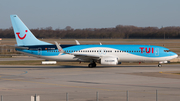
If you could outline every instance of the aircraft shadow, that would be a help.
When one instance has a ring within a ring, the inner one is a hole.
[[[60,66],[62,65],[56,66],[58,65],[54,66],[47,66],[49,65],[45,66],[28,66],[30,65],[24,66],[12,66],[14,65],[10,66],[2,66],[1,64],[0,68],[47,68],[51,69],[55,68],[53,69],[62,68],[90,68],[87,66],[78,66],[66,65]],[[93,68],[122,68],[126,67],[124,68],[132,67],[130,68],[135,67],[133,68],[142,67],[146,68],[151,67],[158,67],[155,65],[138,65],[140,66],[136,65],[124,65],[120,66],[122,65],[112,66],[100,66],[102,65],[95,67]]]

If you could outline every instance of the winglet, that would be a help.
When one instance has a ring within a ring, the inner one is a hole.
[[[81,44],[77,41],[79,40],[75,40],[77,45],[79,45]]]
[[[60,53],[65,53],[65,52],[59,44],[55,41],[56,46],[58,49]]]

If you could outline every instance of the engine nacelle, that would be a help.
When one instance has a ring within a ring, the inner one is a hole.
[[[100,63],[103,65],[117,65],[118,63],[118,59],[114,57],[104,57],[103,59],[102,57]]]
[[[163,63],[170,63],[170,61],[162,61],[158,62],[162,64]]]

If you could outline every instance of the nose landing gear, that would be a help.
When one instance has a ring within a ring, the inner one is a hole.
[[[158,64],[158,67],[162,67],[162,64]]]

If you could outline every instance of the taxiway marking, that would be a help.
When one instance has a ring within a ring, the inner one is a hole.
[[[172,73],[164,72],[160,71],[159,73],[164,74],[176,75],[180,75],[180,74]]]

